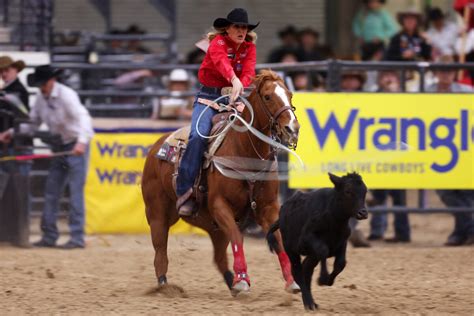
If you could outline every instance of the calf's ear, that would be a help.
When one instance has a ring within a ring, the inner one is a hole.
[[[328,173],[329,177],[331,181],[335,186],[337,188],[341,187],[342,181],[341,177],[339,177],[331,173]]]

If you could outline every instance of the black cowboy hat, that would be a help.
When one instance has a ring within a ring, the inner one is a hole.
[[[279,38],[282,38],[289,35],[293,35],[296,36],[298,32],[296,28],[292,25],[289,25],[279,31],[278,34]]]
[[[241,25],[245,25],[248,27],[248,31],[250,31],[254,29],[258,26],[260,22],[253,24],[249,23],[248,19],[248,15],[246,10],[242,8],[234,8],[227,16],[227,18],[218,18],[214,21],[213,26],[215,28],[224,28],[232,24]]]
[[[436,21],[445,18],[445,16],[440,8],[436,7],[432,9],[428,12],[429,21]]]
[[[29,86],[35,87],[39,87],[40,86],[49,80],[49,79],[57,77],[62,71],[61,69],[54,68],[49,65],[42,65],[35,68],[35,72],[27,76],[27,81]]]

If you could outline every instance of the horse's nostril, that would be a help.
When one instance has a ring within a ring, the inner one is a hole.
[[[290,135],[294,133],[293,129],[289,126],[285,126],[286,133],[287,131]]]

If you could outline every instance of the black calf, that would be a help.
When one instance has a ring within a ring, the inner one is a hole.
[[[346,252],[347,240],[350,234],[350,229],[348,223],[350,217],[354,217],[360,220],[369,217],[365,205],[365,200],[367,189],[360,175],[353,173],[340,177],[328,173],[335,188],[326,188],[307,193],[298,192],[282,205],[279,220],[272,225],[267,235],[267,239],[271,252],[279,249],[273,233],[280,228],[284,246],[292,265],[292,272],[295,280],[301,288],[303,302],[306,309],[313,310],[318,307],[313,298],[311,292],[311,281],[314,269],[319,262],[321,262],[321,271],[317,284],[331,286],[334,282],[335,278],[344,268],[346,264]],[[326,264],[326,259],[335,256],[333,271],[329,275]],[[306,256],[302,263],[300,256]]]

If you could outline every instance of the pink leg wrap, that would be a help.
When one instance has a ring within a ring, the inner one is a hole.
[[[246,273],[247,271],[247,267],[244,253],[242,244],[232,243],[232,245],[231,243],[234,260],[233,268],[235,273]]]
[[[250,286],[250,281],[247,272],[247,267],[244,253],[242,244],[232,243],[231,243],[234,260],[233,268],[235,273],[233,282],[234,284],[242,280],[245,280]]]
[[[291,265],[288,257],[285,251],[279,251],[281,252],[277,253],[278,257],[280,263],[283,276],[287,283],[288,284],[292,283],[294,279],[293,278],[291,270]]]

